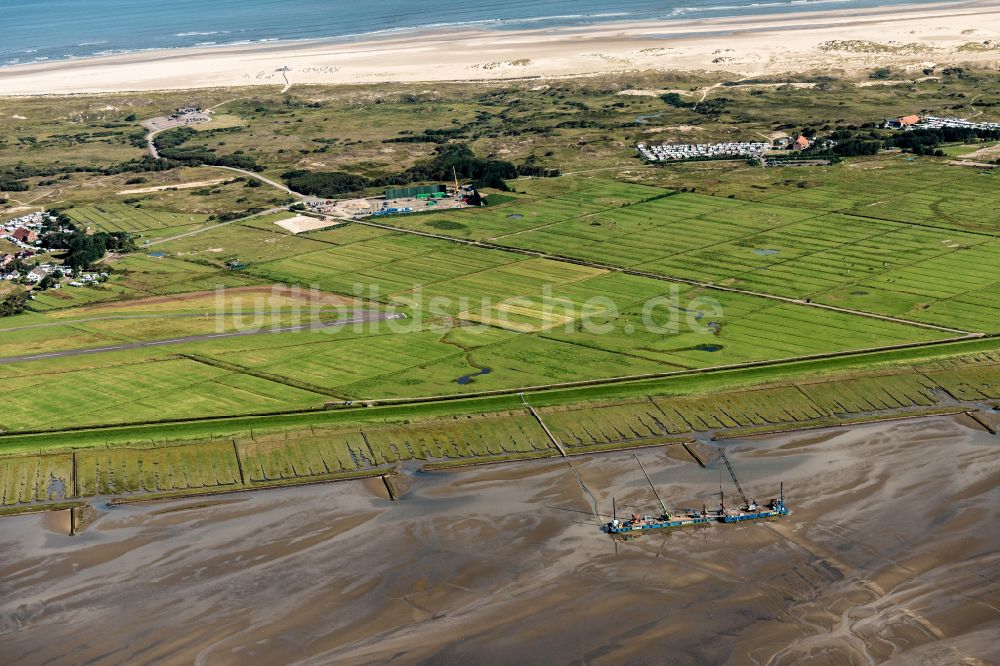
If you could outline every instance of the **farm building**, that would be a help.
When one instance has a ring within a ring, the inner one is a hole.
[[[445,185],[426,185],[420,186],[404,188],[390,188],[385,191],[385,198],[388,200],[393,199],[420,198],[442,194],[447,192]]]

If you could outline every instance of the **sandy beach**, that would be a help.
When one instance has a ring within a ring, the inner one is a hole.
[[[565,461],[538,461],[434,473],[408,468],[397,478],[401,501],[390,503],[380,482],[355,482],[140,505],[104,507],[77,536],[67,536],[68,521],[55,514],[4,518],[0,532],[0,649],[4,662],[25,664],[116,663],[481,663],[643,663],[700,664],[987,664],[1000,660],[998,593],[1000,534],[996,529],[997,439],[963,418],[940,418],[723,442],[748,491],[766,500],[783,480],[793,515],[775,522],[724,525],[653,534],[617,544],[599,530],[588,498]],[[629,451],[571,460],[601,510],[652,509],[655,502]],[[688,456],[657,448],[637,452],[668,505],[696,506],[717,503],[720,462],[702,469]]]
[[[991,0],[846,11],[829,11],[705,20],[682,20],[608,24],[579,28],[509,31],[467,30],[461,32],[427,31],[364,41],[309,41],[153,51],[0,68],[0,95],[68,94],[263,85],[283,87],[301,84],[350,84],[384,82],[457,81],[568,77],[655,70],[672,71],[721,71],[739,77],[814,70],[854,72],[889,65],[918,70],[930,64],[968,62],[996,65],[1000,60],[1000,2]]]

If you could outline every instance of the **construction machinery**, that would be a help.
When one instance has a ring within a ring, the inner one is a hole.
[[[720,500],[719,519],[723,522],[728,523],[765,518],[769,518],[788,515],[789,511],[784,501],[783,488],[783,482],[781,483],[779,498],[772,499],[764,506],[758,505],[754,499],[747,496],[726,454],[724,449],[720,449],[720,457],[727,469],[739,494],[743,500],[743,505],[735,509],[728,509],[725,505],[724,493],[720,482]]]

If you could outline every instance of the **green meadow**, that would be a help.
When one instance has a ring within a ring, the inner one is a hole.
[[[646,166],[635,157],[636,141],[709,141],[749,136],[855,128],[916,109],[962,114],[972,98],[991,120],[1000,104],[994,80],[973,73],[873,87],[828,80],[811,87],[723,85],[700,73],[674,79],[639,73],[541,85],[525,81],[464,86],[300,87],[284,96],[258,90],[184,92],[184,105],[220,106],[220,118],[185,145],[254,159],[264,174],[279,181],[286,170],[339,171],[375,178],[390,176],[433,155],[439,135],[466,143],[481,157],[562,170],[560,177],[510,179],[508,192],[487,190],[487,207],[366,219],[296,236],[276,225],[291,197],[236,173],[204,166],[132,172],[143,151],[136,121],[179,106],[179,93],[7,101],[21,122],[0,126],[0,169],[34,168],[29,191],[1,193],[0,220],[37,207],[58,208],[86,228],[136,233],[141,251],[101,263],[107,283],[35,293],[28,312],[0,320],[0,358],[45,354],[38,360],[0,363],[5,398],[0,423],[0,485],[3,504],[14,506],[106,495],[137,497],[226,491],[381,474],[403,461],[446,466],[681,442],[691,436],[741,435],[991,407],[999,400],[1000,198],[997,170],[950,164],[979,145],[948,146],[944,158],[889,152],[821,167],[762,167],[735,161]],[[267,328],[330,320],[357,310],[405,315],[405,319],[273,334]],[[705,91],[711,111],[665,105],[657,96],[620,94],[629,88],[678,89],[691,101]],[[262,327],[260,335],[196,339],[130,350],[120,346],[234,332],[242,326]],[[60,357],[59,352],[111,346],[101,353]]]

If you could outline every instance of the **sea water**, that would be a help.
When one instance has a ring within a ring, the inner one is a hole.
[[[417,30],[448,31],[464,28],[517,29],[591,25],[603,22],[699,18],[912,4],[915,0],[511,0],[487,3],[480,0],[289,0],[0,0],[0,24],[4,28],[0,45],[0,66],[104,55],[149,49],[182,48],[324,38],[353,39]]]

